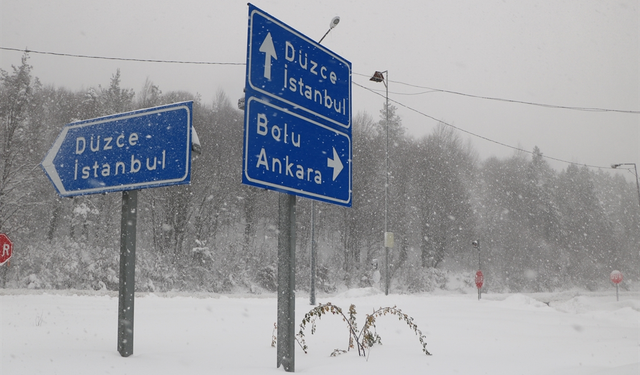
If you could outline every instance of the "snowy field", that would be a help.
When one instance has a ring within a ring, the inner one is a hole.
[[[296,346],[296,374],[455,374],[640,375],[640,292],[621,292],[617,303],[614,288],[609,292],[589,292],[577,291],[541,294],[484,294],[479,302],[476,294],[444,293],[413,295],[385,295],[374,289],[356,289],[332,296],[319,296],[318,302],[330,302],[347,310],[350,304],[355,304],[358,314],[357,327],[361,328],[366,314],[379,307],[396,306],[413,318],[426,337],[431,356],[425,356],[415,333],[394,315],[378,318],[377,329],[383,344],[372,347],[367,357],[361,357],[353,350],[336,357],[329,356],[334,349],[347,349],[348,335],[345,324],[338,316],[328,315],[318,322],[316,334],[307,333],[308,355]],[[117,298],[115,294],[63,291],[0,290],[1,342],[0,373],[4,375],[65,374],[273,374],[286,372],[276,366],[276,349],[270,345],[277,316],[275,295],[239,296],[168,294],[139,294],[135,301],[134,355],[122,358],[117,351]],[[310,307],[308,297],[300,292],[296,302],[296,315],[299,322]]]

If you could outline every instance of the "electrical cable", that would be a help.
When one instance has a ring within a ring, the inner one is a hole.
[[[389,98],[389,101],[416,113],[459,131],[495,144],[512,149],[516,151],[533,155],[534,152],[506,144],[489,138],[472,132],[467,130],[463,129],[427,114],[421,111]],[[542,154],[542,157],[551,160],[568,164],[581,165],[591,168],[604,169],[611,169],[611,167],[605,167],[593,165],[577,163]],[[384,96],[374,90],[368,88],[353,81],[353,84],[371,92],[384,98]]]
[[[430,91],[414,93],[393,93],[399,95],[420,95],[429,93],[438,92],[480,99],[513,103],[549,108],[599,112],[611,112],[633,114],[640,114],[640,110],[628,110],[604,108],[592,107],[581,107],[549,104],[486,96],[470,94],[456,91],[434,88],[406,83],[404,82],[391,80],[390,82],[417,88],[425,89]],[[156,63],[188,64],[203,65],[219,65],[242,66],[247,64],[243,62],[218,62],[196,61],[171,60],[151,59],[111,57],[52,52],[13,48],[0,46],[0,50],[4,50],[57,56],[122,61]],[[356,75],[368,77],[368,75],[353,72]]]
[[[414,93],[395,93],[401,95],[420,95],[428,93],[438,92],[462,96],[479,99],[521,104],[549,108],[596,112],[611,112],[631,114],[640,114],[640,110],[628,110],[593,107],[582,107],[559,105],[541,103],[494,97],[470,94],[456,91],[434,88],[406,83],[405,82],[390,80],[390,82],[417,88],[429,90],[424,92]],[[368,77],[369,76],[357,73],[352,74]]]
[[[5,47],[0,47],[0,50],[5,50],[48,55],[67,57],[85,58],[92,59],[111,60],[137,62],[156,63],[187,64],[204,65],[236,65],[241,66],[246,65],[246,63],[226,62],[217,62],[195,61],[166,60],[154,59],[125,58],[117,57],[94,56],[88,55],[75,54],[51,52],[30,50],[28,49],[21,49]]]
[[[640,114],[640,111],[613,109],[590,107],[578,107],[547,104],[493,97],[476,95],[454,91],[415,85],[399,81],[389,81],[391,82],[417,88],[426,89],[430,91],[415,93],[395,93],[399,95],[420,95],[428,93],[439,92],[463,96],[480,99],[506,102],[537,106],[548,108],[601,112],[612,112],[634,114]],[[247,64],[243,62],[217,62],[195,61],[167,60],[112,57],[96,56],[31,50],[27,49],[20,49],[0,46],[0,50],[4,50],[31,53],[68,57],[124,61],[154,63],[188,64],[209,65],[220,65],[243,66]],[[533,154],[533,152],[500,142],[455,126],[395,100],[390,99],[388,100],[402,107],[450,127],[459,131],[492,143],[524,153]],[[611,167],[606,167],[584,164],[580,164],[553,157],[547,156],[543,154],[542,157],[547,159],[569,164],[581,165],[592,168],[605,169],[611,169]],[[353,84],[377,95],[383,96],[378,92],[352,81]],[[369,76],[355,72],[351,74],[367,77]]]

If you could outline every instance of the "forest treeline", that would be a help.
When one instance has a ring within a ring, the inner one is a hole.
[[[509,158],[480,160],[472,146],[453,129],[440,123],[431,134],[418,138],[407,135],[394,106],[390,106],[388,125],[383,106],[378,120],[366,112],[353,118],[353,208],[346,208],[323,203],[316,203],[315,231],[318,253],[318,288],[327,292],[343,287],[375,286],[374,267],[385,270],[383,245],[386,129],[389,137],[389,185],[388,230],[395,235],[390,264],[391,292],[422,292],[445,287],[452,274],[463,275],[462,285],[473,286],[473,276],[479,265],[484,272],[487,291],[542,291],[575,287],[594,289],[608,286],[610,271],[620,269],[628,281],[640,278],[640,211],[635,184],[616,174],[572,164],[561,170],[551,168],[537,147],[530,153],[515,153]],[[137,291],[275,291],[276,285],[278,193],[241,184],[243,112],[221,91],[212,103],[203,103],[199,96],[188,92],[163,92],[149,79],[137,93],[120,85],[120,70],[104,80],[109,84],[73,92],[64,88],[42,85],[32,72],[26,53],[20,64],[9,71],[0,70],[0,155],[0,233],[6,233],[14,242],[14,257],[0,268],[1,287],[36,288],[118,289],[121,194],[116,193],[60,198],[39,165],[63,126],[75,121],[188,100],[194,101],[193,120],[203,151],[192,160],[192,184],[142,190],[138,196]],[[311,200],[297,198],[297,290],[309,290],[311,231]],[[470,244],[478,239],[479,250]]]

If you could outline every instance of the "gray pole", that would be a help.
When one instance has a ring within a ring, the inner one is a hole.
[[[482,270],[481,263],[481,254],[480,245],[480,241],[478,241],[478,247],[477,245],[478,251],[478,265],[479,263],[478,269],[481,270]]]
[[[120,254],[119,285],[118,326],[118,351],[123,357],[127,357],[133,354],[134,305],[135,289],[135,261],[136,239],[137,215],[137,190],[123,191],[122,198],[121,231]]]
[[[477,242],[478,254],[478,265],[479,263],[478,270],[480,271],[482,270],[481,263],[481,256],[480,245],[480,241]],[[482,299],[481,298],[481,288],[478,288],[478,300]]]
[[[315,306],[316,302],[315,290],[316,284],[316,257],[315,230],[315,200],[312,200],[311,227],[311,265],[310,263],[311,270],[310,293],[310,304]],[[327,31],[319,41],[318,44],[321,44],[324,39],[333,28],[337,26],[340,21],[340,17],[337,16],[332,19],[330,23],[330,27]]]
[[[296,225],[295,212],[296,196],[280,192],[279,197],[278,246],[278,274],[277,303],[278,307],[277,328],[277,367],[283,366],[286,372],[295,372],[295,259]]]
[[[316,266],[316,258],[317,254],[315,238],[315,200],[312,200],[311,211],[312,209],[311,216],[311,262],[310,266],[311,270],[310,295],[310,305],[315,305],[316,303]]]
[[[615,169],[623,165],[633,165],[635,174],[635,179],[637,188],[638,196],[638,202],[640,206],[640,181],[638,177],[638,175],[636,163],[617,163],[610,166],[614,169]]]
[[[385,184],[385,192],[384,225],[385,247],[385,268],[386,266],[385,275],[385,295],[389,294],[390,279],[389,254],[389,248],[387,245],[386,237],[388,232],[388,197],[389,175],[388,155],[389,143],[389,106],[388,83],[388,71],[386,71],[386,80],[385,84],[386,92],[386,135],[385,158],[385,173],[386,177]]]
[[[388,233],[388,199],[389,177],[389,163],[388,159],[389,149],[389,106],[388,75],[388,70],[381,72],[377,70],[369,80],[377,83],[382,82],[385,86],[386,92],[385,99],[386,97],[385,116],[386,122],[385,127],[386,131],[385,152],[385,175],[384,198],[384,240],[383,240],[385,251],[385,295],[388,295],[390,284],[390,264],[389,247],[393,247],[393,242],[392,233]]]
[[[637,167],[635,163],[631,163],[633,164],[636,178],[636,183],[638,195],[639,206],[640,204],[640,183],[638,177]]]
[[[473,240],[471,243],[473,247],[477,249],[478,251],[478,271],[476,274],[476,279],[478,276],[478,272],[481,272],[482,267],[481,266],[481,260],[480,245],[480,241],[478,240]],[[478,287],[478,300],[482,299],[481,298],[481,288]]]

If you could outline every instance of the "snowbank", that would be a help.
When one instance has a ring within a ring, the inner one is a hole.
[[[366,314],[380,307],[396,306],[411,317],[425,335],[432,356],[425,356],[415,333],[395,316],[380,317],[375,325],[383,343],[372,347],[367,357],[359,357],[354,349],[337,357],[329,357],[334,349],[348,349],[348,334],[345,323],[337,316],[325,316],[318,321],[316,334],[307,333],[308,355],[296,348],[296,372],[307,374],[348,373],[373,375],[395,373],[463,374],[636,375],[640,372],[640,292],[622,292],[618,303],[614,293],[583,293],[579,295],[547,294],[487,294],[478,302],[476,294],[458,294],[386,295],[375,288],[349,290],[332,296],[318,296],[318,302],[330,302],[347,310],[350,304],[356,305],[358,327],[362,327]],[[276,369],[276,350],[271,345],[277,313],[275,295],[250,296],[141,294],[136,298],[134,355],[125,359],[116,352],[117,296],[112,293],[69,291],[42,292],[19,290],[0,290],[0,299],[2,352],[0,366],[1,374],[176,374],[255,374],[282,373],[283,369]],[[299,320],[312,308],[306,295],[296,299],[296,315]]]

